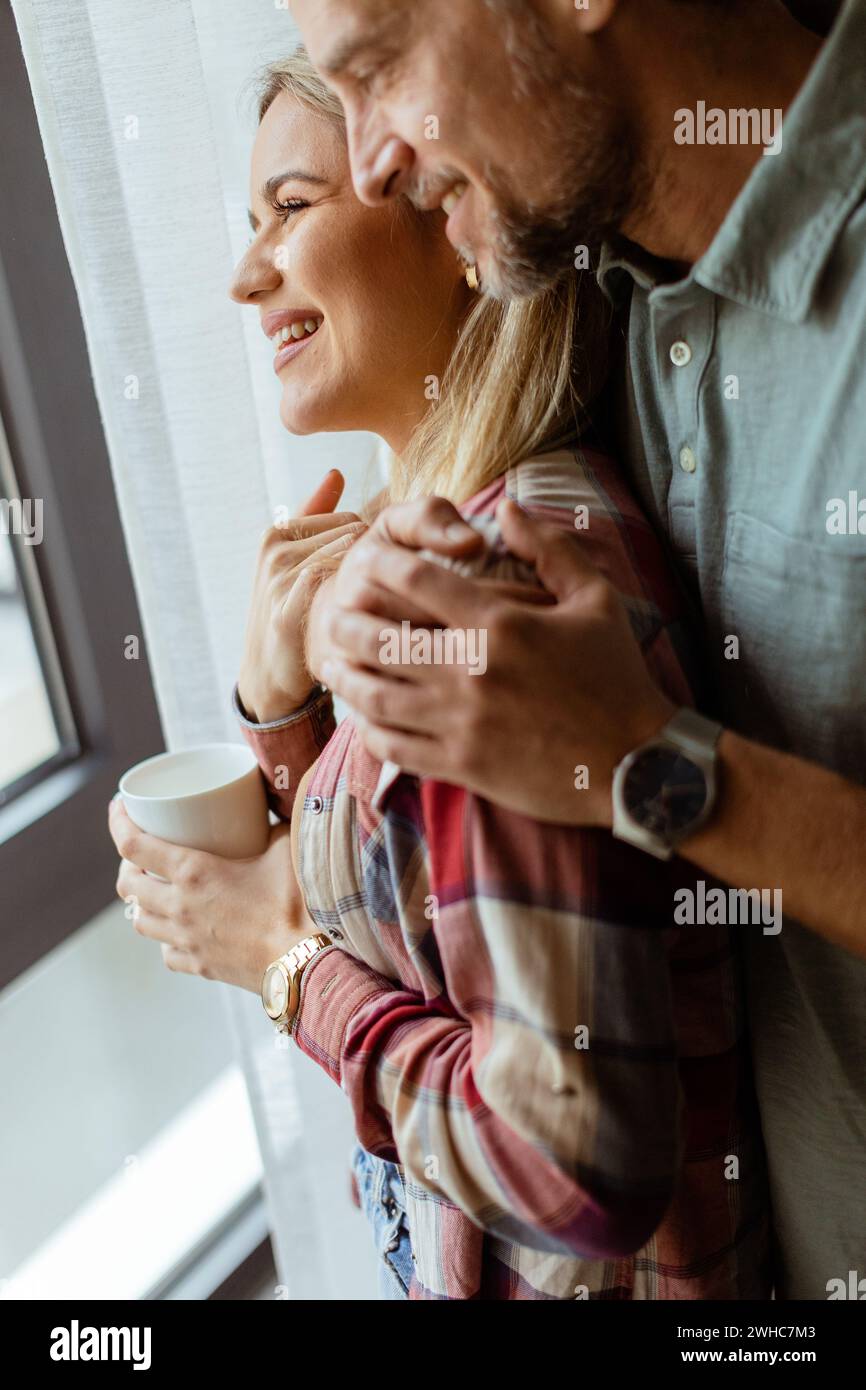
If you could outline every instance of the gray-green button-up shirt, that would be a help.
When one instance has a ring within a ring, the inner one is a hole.
[[[663,284],[650,259],[605,258],[598,278],[614,299],[630,292],[629,347],[623,448],[633,482],[648,513],[663,530],[702,610],[709,642],[713,713],[735,731],[827,766],[866,785],[866,0],[849,1],[785,119],[781,153],[762,157],[707,252],[683,281]],[[767,1149],[779,1256],[777,1289],[782,1297],[826,1299],[830,1280],[866,1275],[866,965],[786,919],[779,936],[744,926],[755,1071]]]

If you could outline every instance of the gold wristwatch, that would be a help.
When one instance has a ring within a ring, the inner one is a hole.
[[[289,1034],[299,1007],[301,977],[308,964],[323,950],[333,944],[328,936],[323,934],[315,934],[305,938],[287,953],[268,966],[263,977],[261,989],[262,1002],[266,1012],[280,1033]]]

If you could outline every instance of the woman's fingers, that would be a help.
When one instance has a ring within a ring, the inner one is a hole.
[[[356,525],[350,525],[339,529],[335,534],[334,538],[319,546],[312,559],[324,559],[332,557],[338,557],[351,548],[361,533],[367,529],[364,523]]]
[[[310,497],[301,506],[298,512],[298,517],[306,517],[329,512],[333,513],[341,497],[345,487],[345,481],[342,474],[336,469],[332,469],[326,475]]]
[[[148,939],[158,941],[164,945],[185,954],[189,954],[186,948],[186,939],[182,929],[172,919],[156,915],[143,909],[136,912],[132,919],[132,925],[138,934]]]
[[[165,917],[169,913],[173,891],[172,885],[145,872],[129,860],[123,859],[118,874],[116,885],[117,895],[128,903],[132,898],[135,908]]]
[[[179,973],[196,974],[201,973],[197,966],[194,958],[188,952],[170,945],[163,944],[162,949],[163,962],[168,969]]]
[[[109,831],[121,858],[144,870],[170,882],[174,880],[182,863],[194,852],[150,835],[136,827],[129,817],[121,800],[118,796],[109,804]]]
[[[318,558],[340,553],[341,549],[348,551],[366,528],[363,522],[349,522],[330,531],[299,541],[293,542],[283,564],[278,555],[273,556],[277,564],[272,568],[280,570],[288,577],[296,576]]]
[[[279,555],[285,550],[303,553],[304,549],[315,548],[323,543],[321,538],[331,532],[338,533],[350,527],[360,530],[366,529],[366,524],[353,512],[318,515],[300,519],[292,518],[285,523],[270,527],[264,537],[262,545],[263,556],[272,551]]]

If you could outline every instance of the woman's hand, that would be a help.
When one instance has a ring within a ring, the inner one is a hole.
[[[304,645],[304,632],[309,606],[321,581],[338,567],[341,557],[367,527],[354,513],[334,513],[345,485],[342,475],[333,469],[289,525],[270,527],[262,540],[238,688],[241,703],[248,716],[261,724],[285,716],[305,702],[315,681],[308,669]]]
[[[123,861],[116,882],[117,893],[128,905],[135,931],[161,943],[164,962],[169,969],[231,984],[259,993],[265,967],[316,929],[306,910],[293,868],[288,824],[274,827],[266,853],[254,859],[232,860],[180,847],[140,831],[129,818],[119,797],[109,806],[109,830]]]

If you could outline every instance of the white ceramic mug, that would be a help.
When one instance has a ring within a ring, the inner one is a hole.
[[[232,859],[250,858],[267,849],[270,829],[265,784],[254,756],[246,745],[223,743],[163,754],[147,759],[128,770],[120,780],[119,790],[130,818],[143,831],[188,848],[202,850]]]

